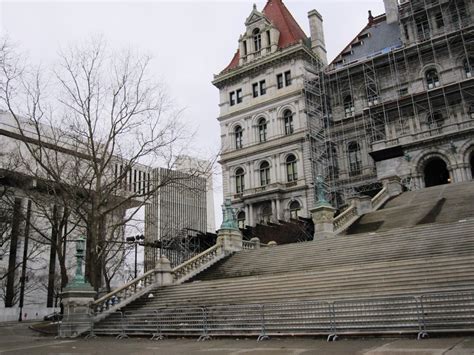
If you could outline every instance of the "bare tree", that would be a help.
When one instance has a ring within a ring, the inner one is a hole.
[[[21,168],[16,169],[34,179],[36,189],[53,197],[55,204],[68,213],[64,221],[73,216],[79,220],[78,225],[82,225],[87,234],[86,276],[96,289],[102,287],[105,265],[109,259],[105,257],[114,243],[108,243],[123,236],[124,226],[158,190],[171,183],[175,184],[201,173],[201,171],[179,176],[171,174],[154,180],[149,167],[155,165],[172,168],[177,155],[182,154],[183,142],[189,143],[189,137],[179,119],[180,112],[175,110],[163,86],[155,83],[150,77],[150,57],[136,55],[130,51],[118,53],[109,50],[103,41],[99,40],[69,49],[60,55],[60,63],[45,80],[42,76],[43,70],[33,70],[29,67],[20,65],[20,61],[4,46],[0,61],[2,80],[0,98],[2,105],[14,123],[15,131],[19,138],[17,151]],[[57,215],[49,220],[51,224],[58,223]]]

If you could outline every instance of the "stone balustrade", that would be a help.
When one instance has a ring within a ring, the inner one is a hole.
[[[172,270],[173,283],[179,284],[185,281],[193,276],[198,272],[202,271],[202,267],[212,262],[218,258],[223,254],[222,245],[217,244],[212,247],[197,255],[180,265],[176,267]]]
[[[351,205],[344,211],[335,218],[334,219],[334,232],[337,234],[343,231],[349,227],[358,217],[358,213],[357,208],[355,205]]]
[[[384,187],[377,195],[372,198],[372,209],[375,210],[376,210],[384,204],[390,196],[386,187]]]

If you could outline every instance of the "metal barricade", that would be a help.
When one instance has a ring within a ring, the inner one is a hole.
[[[260,337],[262,334],[262,305],[258,304],[246,304],[244,305],[218,305],[207,308],[207,331],[210,336],[223,336],[227,335],[242,336],[253,336]]]
[[[410,296],[405,297],[394,297],[373,299],[337,301],[333,302],[333,329],[336,336],[342,334],[372,334],[377,333],[381,334],[386,333],[420,333],[419,310],[417,298]]]
[[[327,302],[311,301],[295,302],[275,303],[265,304],[265,325],[266,334],[271,335],[327,335],[331,334],[331,317],[330,304]]]
[[[203,307],[181,307],[179,308],[164,308],[156,310],[156,334],[159,334],[154,339],[160,338],[161,340],[165,335],[176,336],[198,336],[200,339],[206,333],[205,316]]]
[[[128,323],[128,319],[126,315],[126,312],[123,312],[119,311],[120,317],[121,330],[119,334],[116,337],[116,339],[120,339],[129,338],[128,334],[127,333]]]
[[[94,310],[90,310],[89,314],[90,324],[89,322],[90,326],[89,333],[84,337],[87,339],[95,338],[99,337],[95,334],[95,323],[94,321],[95,315],[93,311]]]
[[[422,295],[420,298],[422,313],[422,323],[425,334],[432,332],[470,331],[474,330],[474,291],[463,291],[459,292],[450,292],[427,294]]]

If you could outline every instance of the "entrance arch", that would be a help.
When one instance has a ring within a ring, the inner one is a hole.
[[[473,151],[470,156],[470,165],[471,175],[471,179],[474,180],[474,151]]]
[[[434,186],[446,184],[450,183],[450,178],[449,173],[446,162],[440,158],[433,158],[427,162],[424,168],[424,175],[425,187],[429,187]]]

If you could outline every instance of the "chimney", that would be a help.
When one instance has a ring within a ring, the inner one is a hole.
[[[374,20],[374,18],[370,9],[368,12],[368,25],[371,26],[373,24]]]
[[[398,0],[384,0],[384,3],[387,21],[388,24],[395,23],[399,21],[398,2]]]
[[[318,55],[324,65],[327,65],[327,53],[325,45],[324,33],[323,24],[323,18],[319,12],[315,10],[308,11],[308,16],[310,28],[311,42],[311,47],[314,53]]]

